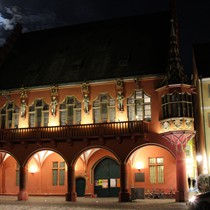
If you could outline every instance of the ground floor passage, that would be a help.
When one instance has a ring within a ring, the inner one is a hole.
[[[139,148],[130,155],[125,167],[126,174],[125,172],[126,187],[129,193],[132,194],[132,189],[138,189],[139,199],[145,194],[155,191],[169,193],[172,189],[174,194],[176,190],[176,160],[170,152],[163,148],[149,145]],[[121,186],[121,175],[120,164],[116,156],[111,152],[103,148],[93,148],[83,152],[77,159],[73,168],[74,178],[71,179],[75,182],[75,191],[78,197],[118,197]],[[48,150],[41,150],[31,155],[31,156],[27,162],[25,172],[25,189],[29,195],[63,195],[67,193],[68,181],[67,165],[63,157],[54,151]],[[16,194],[19,192],[20,178],[20,168],[15,158],[8,154],[9,153],[2,152],[2,162],[0,170],[0,194]]]
[[[171,209],[180,210],[186,210],[187,208],[185,203],[178,203],[173,199],[138,199],[132,202],[120,203],[117,198],[86,198],[82,197],[78,198],[78,202],[70,202],[64,201],[66,196],[30,196],[29,201],[17,201],[17,196],[0,196],[0,209],[5,210],[13,210],[11,209],[20,210],[58,210],[56,209],[63,210],[98,210],[96,209],[105,210],[124,210],[122,209],[131,210],[139,209],[150,210],[167,210]]]

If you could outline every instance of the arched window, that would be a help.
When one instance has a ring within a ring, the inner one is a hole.
[[[110,97],[107,93],[102,93],[104,94],[100,94],[93,102],[93,122],[96,123],[111,122],[115,122],[115,113],[116,115],[115,108],[115,99]]]
[[[7,102],[0,110],[0,121],[1,129],[10,128],[18,128],[19,122],[19,110],[18,106],[15,105],[14,102]]]
[[[182,93],[174,92],[171,94],[167,94],[163,96],[162,97],[162,118],[164,119],[174,117],[193,117],[193,112],[192,99],[192,95],[188,93]]]
[[[80,124],[81,122],[81,102],[77,100],[74,96],[67,96],[63,102],[63,103],[60,104],[60,125],[67,125]]]
[[[151,98],[146,94],[145,94],[143,90],[137,90],[127,99],[127,103],[128,119],[129,121],[138,120],[151,120]]]
[[[49,118],[49,105],[46,103],[45,103],[43,99],[36,99],[30,107],[29,105],[29,127],[46,127],[48,126]]]

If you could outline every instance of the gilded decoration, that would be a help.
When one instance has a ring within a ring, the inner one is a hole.
[[[162,128],[164,130],[168,130],[170,127],[170,125],[168,121],[164,121],[166,122],[161,122]]]
[[[23,86],[20,90],[20,102],[21,100],[20,111],[21,117],[24,118],[26,117],[26,109],[27,105],[26,102],[27,96],[27,92],[25,88]]]
[[[56,112],[58,103],[57,99],[58,95],[58,90],[57,86],[52,86],[51,89],[51,104],[50,102],[51,110],[51,114],[54,116],[56,116]]]
[[[123,88],[124,90],[124,85],[123,81],[119,79],[118,81],[117,79],[116,86],[117,94],[118,108],[119,111],[124,111],[124,105],[123,103],[124,99]]]
[[[194,122],[190,119],[187,119],[185,123],[188,128],[191,128],[193,123]]]
[[[89,113],[89,101],[90,103],[89,96],[89,85],[87,83],[83,83],[81,87],[82,94],[83,96],[84,110],[85,113]]]
[[[177,129],[180,128],[183,124],[183,120],[181,119],[175,119],[177,120],[173,120],[173,123],[176,129],[177,127]]]

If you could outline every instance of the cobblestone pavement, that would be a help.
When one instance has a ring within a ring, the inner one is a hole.
[[[65,201],[65,196],[30,196],[28,201],[17,201],[17,196],[0,196],[0,210],[58,210],[56,209],[63,210],[125,210],[123,209],[129,210],[133,210],[137,209],[141,210],[186,210],[187,208],[185,203],[177,203],[171,199],[154,199],[136,200],[131,202],[121,203],[118,202],[117,198],[77,198],[77,202],[69,202]]]

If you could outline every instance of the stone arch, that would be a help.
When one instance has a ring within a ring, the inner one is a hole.
[[[87,195],[93,197],[95,196],[94,191],[95,182],[94,181],[94,169],[98,162],[99,162],[106,157],[107,158],[113,159],[115,161],[120,164],[121,161],[120,160],[114,151],[110,149],[103,146],[95,146],[93,147],[89,147],[82,150],[81,150],[75,158],[73,162],[74,169],[75,173],[75,177],[85,177],[86,181],[85,195]]]
[[[18,193],[19,188],[18,184],[19,184],[18,174],[19,166],[19,162],[17,158],[12,153],[5,150],[1,150],[0,153],[0,192],[1,194],[10,193]]]
[[[129,191],[132,188],[139,188],[144,190],[146,195],[147,191],[159,190],[163,191],[168,194],[171,190],[176,191],[176,155],[169,149],[163,145],[155,143],[147,143],[142,145],[137,146],[129,155],[126,159],[127,179],[128,181],[127,185]]]

